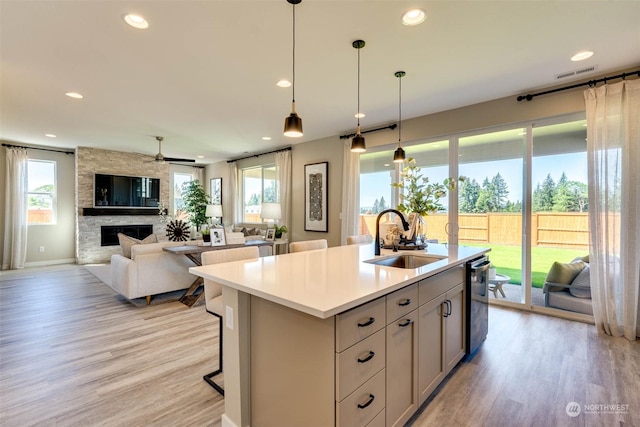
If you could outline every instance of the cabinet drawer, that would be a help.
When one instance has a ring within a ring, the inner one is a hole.
[[[365,427],[385,427],[386,419],[385,411],[384,409]]]
[[[386,296],[386,320],[388,324],[396,320],[417,308],[418,308],[418,283],[414,284],[398,290]]]
[[[383,369],[368,381],[341,402],[336,403],[337,409],[337,425],[340,427],[350,427],[365,426],[375,418],[385,406],[386,395],[385,390],[385,370]]]
[[[385,333],[383,329],[368,337],[340,353],[336,353],[336,396],[338,401],[341,401],[378,372],[385,367],[385,362],[386,358]]]
[[[457,285],[464,282],[465,278],[463,265],[459,265],[428,278],[420,281],[418,289],[419,295],[419,305],[425,304],[434,298],[446,292]]]
[[[340,314],[336,316],[336,351],[341,352],[359,341],[384,328],[386,324],[385,317],[385,297],[382,297]]]

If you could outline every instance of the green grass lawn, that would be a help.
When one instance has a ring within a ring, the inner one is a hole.
[[[556,261],[564,263],[570,262],[574,259],[588,254],[588,250],[578,250],[561,248],[533,247],[531,256],[532,264],[532,281],[533,287],[542,288],[547,274],[552,264]],[[487,247],[492,249],[488,255],[493,265],[497,269],[497,273],[506,275],[511,278],[510,283],[515,284],[522,284],[522,251],[520,247],[514,246],[460,242],[461,245],[470,246]]]

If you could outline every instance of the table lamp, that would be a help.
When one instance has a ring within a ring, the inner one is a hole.
[[[207,205],[206,207],[205,216],[211,218],[220,218],[220,225],[222,225],[222,219],[223,215],[222,206],[220,205]]]
[[[273,221],[274,223],[282,217],[281,211],[281,207],[279,203],[262,203],[260,216],[263,220],[267,220],[267,224],[269,221]]]

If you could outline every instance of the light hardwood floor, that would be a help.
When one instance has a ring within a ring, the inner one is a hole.
[[[80,266],[60,266],[2,273],[0,283],[0,425],[5,426],[219,426],[223,407],[223,399],[202,380],[202,375],[212,370],[217,362],[217,321],[200,306],[189,309],[177,301],[148,306],[135,306],[120,297]],[[640,343],[598,335],[594,326],[536,314],[491,307],[489,337],[472,360],[461,364],[424,409],[412,422],[414,426],[640,426]],[[576,417],[567,416],[566,407],[572,400],[581,405],[582,412]],[[629,405],[610,413],[599,405]]]

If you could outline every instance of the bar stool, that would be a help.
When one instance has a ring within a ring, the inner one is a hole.
[[[204,279],[204,286],[206,311],[219,319],[219,358],[218,369],[210,373],[203,376],[203,379],[224,397],[224,388],[214,382],[212,378],[223,372],[223,318],[224,308],[222,290],[222,285],[209,279]],[[239,248],[207,251],[201,254],[202,266],[242,260],[255,259],[259,258],[259,248],[255,246]]]

